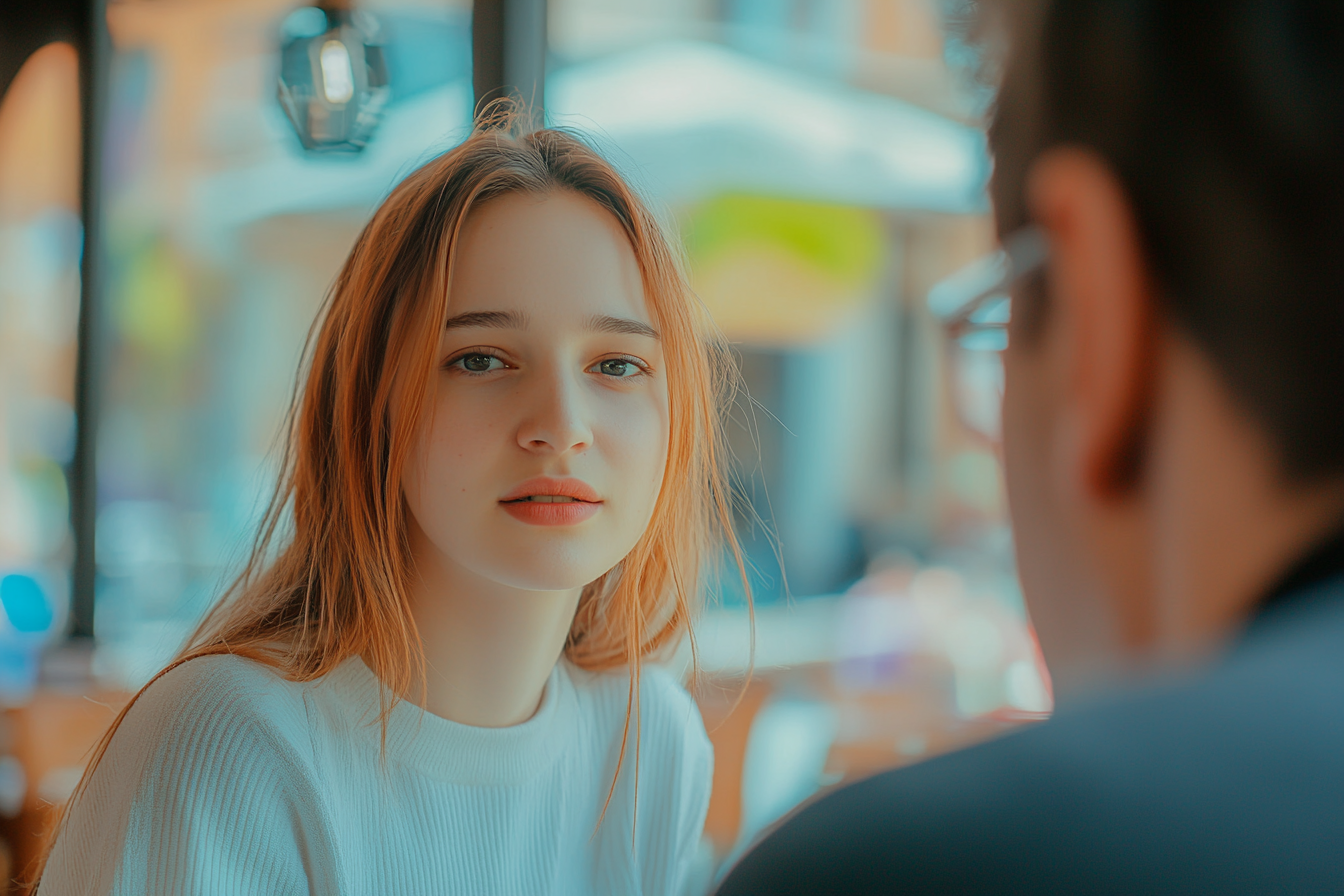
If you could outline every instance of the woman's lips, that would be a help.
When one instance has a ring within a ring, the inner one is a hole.
[[[603,505],[599,502],[589,502],[574,500],[555,502],[547,502],[526,499],[501,502],[501,507],[514,518],[531,525],[554,526],[575,525],[596,515]]]
[[[513,517],[528,524],[548,526],[574,525],[593,517],[602,508],[602,501],[594,489],[582,480],[567,478],[538,477],[522,483],[510,490],[500,501],[501,507]]]

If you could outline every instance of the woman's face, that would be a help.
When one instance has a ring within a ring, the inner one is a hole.
[[[438,563],[454,578],[454,570],[519,589],[553,591],[582,587],[614,567],[638,541],[650,519],[665,470],[669,429],[668,392],[659,337],[647,309],[639,270],[630,243],[616,220],[591,200],[562,190],[543,196],[511,193],[471,211],[457,243],[448,310],[428,405],[403,478],[417,561]]]

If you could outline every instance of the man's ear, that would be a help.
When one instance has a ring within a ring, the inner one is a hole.
[[[1128,199],[1109,165],[1091,150],[1065,147],[1048,151],[1034,163],[1027,181],[1027,201],[1032,218],[1047,232],[1051,248],[1049,279],[1052,327],[1061,341],[1062,414],[1069,465],[1077,478],[1071,485],[1095,500],[1109,502],[1127,497],[1137,484],[1142,465],[1146,423],[1151,398],[1156,331],[1152,291],[1141,242]]]

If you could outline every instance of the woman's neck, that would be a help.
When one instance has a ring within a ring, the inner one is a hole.
[[[561,655],[577,607],[580,591],[544,592],[513,589],[482,578],[454,563],[423,541],[413,545],[419,577],[411,583],[411,610],[421,638],[428,668],[423,702],[416,687],[407,697],[435,715],[463,724],[482,727],[504,727],[519,724],[531,718],[539,707],[548,677]]]

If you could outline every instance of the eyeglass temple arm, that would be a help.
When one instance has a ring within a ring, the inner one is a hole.
[[[1015,231],[1004,239],[1002,250],[989,258],[974,262],[934,286],[929,292],[929,304],[934,313],[942,319],[948,328],[957,329],[964,327],[986,299],[1005,292],[1013,283],[1043,266],[1049,257],[1049,246],[1045,231],[1034,225],[1028,225]],[[1001,274],[990,283],[981,287],[959,302],[952,309],[940,312],[934,307],[940,294],[958,288],[960,280],[971,278],[984,280],[979,268],[992,264],[1001,269]]]

